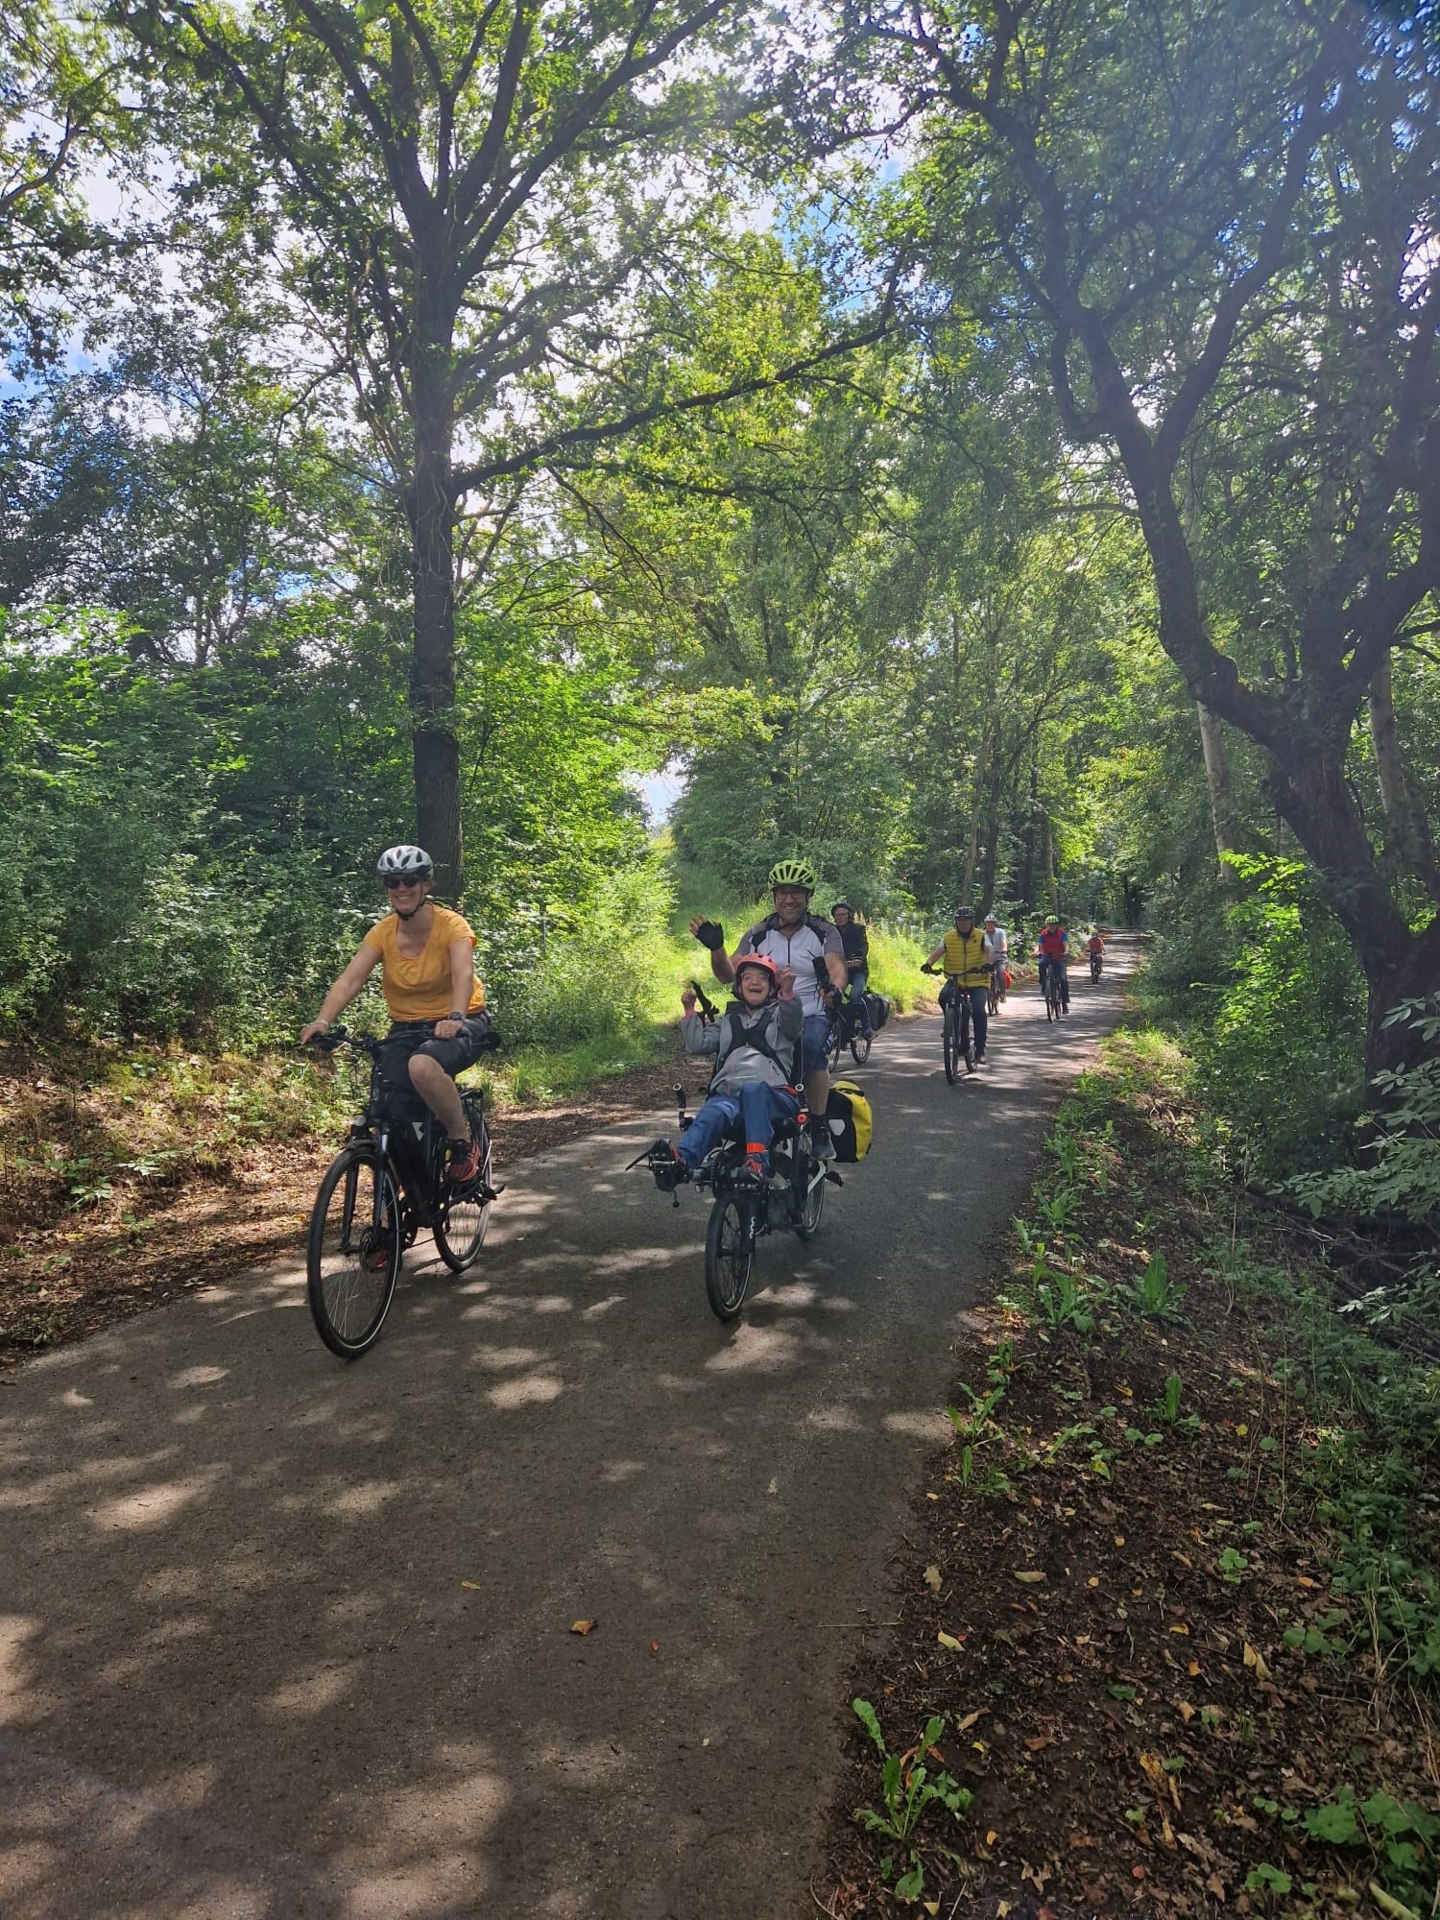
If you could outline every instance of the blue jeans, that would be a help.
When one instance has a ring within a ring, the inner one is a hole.
[[[777,1122],[795,1118],[800,1108],[794,1096],[785,1090],[758,1082],[743,1084],[734,1095],[713,1095],[704,1102],[676,1147],[680,1158],[693,1169],[697,1168],[739,1119],[743,1122],[742,1137],[746,1152],[759,1158],[768,1171],[770,1142]]]
[[[868,969],[862,966],[850,974],[850,1004],[855,1010],[852,1018],[862,1031],[867,1031],[871,1023],[865,996],[868,984]]]
[[[942,1008],[962,994],[969,998],[976,1054],[981,1055],[985,1054],[988,1029],[988,987],[980,986],[961,988],[956,981],[947,979],[939,997]]]
[[[1039,987],[1043,999],[1045,994],[1047,982],[1047,968],[1052,965],[1058,969],[1058,974],[1062,1008],[1068,1012],[1069,999],[1067,962],[1048,959],[1042,955],[1039,962]]]

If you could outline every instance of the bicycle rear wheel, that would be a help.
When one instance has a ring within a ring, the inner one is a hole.
[[[344,1359],[354,1359],[366,1351],[379,1335],[392,1300],[400,1269],[403,1229],[399,1195],[389,1168],[374,1148],[362,1146],[343,1149],[322,1178],[312,1212],[307,1247],[307,1296],[316,1327],[327,1348]]]
[[[462,1188],[447,1188],[439,1209],[433,1231],[436,1247],[446,1265],[454,1272],[464,1272],[478,1256],[485,1240],[493,1200],[484,1197],[491,1189],[492,1152],[480,1094],[465,1091],[461,1096],[472,1139],[480,1146],[480,1169],[477,1178]]]
[[[755,1235],[754,1200],[732,1192],[716,1197],[707,1228],[704,1271],[707,1296],[712,1309],[721,1322],[732,1323],[739,1315],[746,1295],[754,1254]]]
[[[943,1046],[945,1074],[948,1083],[953,1084],[956,1078],[957,1062],[957,1044],[956,1017],[953,1005],[947,1005],[944,1012]]]

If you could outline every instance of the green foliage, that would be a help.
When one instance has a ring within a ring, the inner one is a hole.
[[[1163,1003],[1190,1013],[1197,1088],[1219,1121],[1236,1159],[1263,1178],[1277,1178],[1336,1149],[1358,1108],[1364,1036],[1365,983],[1338,924],[1321,899],[1310,870],[1298,861],[1254,856],[1232,860],[1245,896],[1220,918],[1208,913],[1195,923],[1183,923],[1160,943],[1151,977]],[[1182,1003],[1174,985],[1189,967],[1203,984]]]
[[[974,1796],[944,1769],[934,1773],[927,1763],[944,1728],[942,1716],[929,1719],[915,1747],[907,1755],[893,1754],[887,1748],[876,1713],[868,1701],[856,1697],[851,1706],[876,1748],[881,1768],[881,1807],[866,1806],[855,1809],[854,1818],[869,1831],[903,1844],[910,1841],[923,1815],[932,1808],[958,1819],[971,1806]],[[897,1897],[910,1901],[919,1897],[924,1885],[923,1867],[918,1849],[910,1848],[910,1868],[894,1888]]]
[[[1134,1301],[1142,1316],[1163,1321],[1172,1321],[1179,1318],[1186,1289],[1169,1277],[1166,1259],[1164,1253],[1156,1253],[1150,1259],[1134,1290]]]
[[[1086,1302],[1086,1296],[1076,1276],[1069,1271],[1052,1268],[1042,1257],[1036,1261],[1032,1274],[1035,1301],[1046,1325],[1055,1331],[1068,1325],[1083,1334],[1091,1332],[1095,1324],[1094,1315]]]
[[[1381,1070],[1372,1085],[1385,1104],[1360,1116],[1364,1139],[1364,1157],[1357,1162],[1294,1177],[1284,1185],[1312,1215],[1392,1216],[1419,1226],[1440,1217],[1440,1053],[1434,1046],[1440,1031],[1440,994],[1401,1003],[1385,1016],[1384,1026],[1408,1028],[1420,1037],[1429,1055],[1413,1066]]]

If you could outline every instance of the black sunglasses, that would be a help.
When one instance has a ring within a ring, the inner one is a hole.
[[[397,890],[403,887],[409,887],[419,885],[433,877],[427,873],[418,875],[384,875],[383,880],[383,885],[387,891]]]

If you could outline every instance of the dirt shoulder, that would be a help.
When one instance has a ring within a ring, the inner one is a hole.
[[[1435,1414],[1402,1362],[1330,1310],[1327,1277],[1280,1217],[1219,1183],[1176,1066],[1121,1036],[1059,1117],[1044,1174],[984,1308],[970,1317],[955,1390],[954,1439],[929,1462],[895,1559],[890,1630],[862,1653],[840,1704],[848,1749],[809,1910],[843,1920],[910,1909],[957,1919],[1078,1920],[1080,1915],[1430,1915],[1436,1896],[1436,1669],[1440,1662]],[[868,1702],[880,1740],[849,1703]]]
[[[341,1137],[338,1124],[318,1136],[301,1127],[291,1138],[249,1140],[229,1121],[228,1086],[210,1079],[191,1119],[193,1152],[146,1145],[144,1118],[120,1104],[132,1099],[39,1062],[11,1057],[0,1080],[0,1100],[11,1139],[19,1132],[24,1151],[10,1154],[0,1185],[0,1370],[203,1286],[300,1250],[318,1179]],[[600,1083],[582,1099],[494,1111],[491,1120],[498,1169],[567,1141],[672,1104],[677,1080],[693,1093],[705,1083],[705,1064],[684,1056],[677,1034],[663,1058]],[[127,1162],[111,1149],[118,1131],[133,1124],[140,1139]]]

